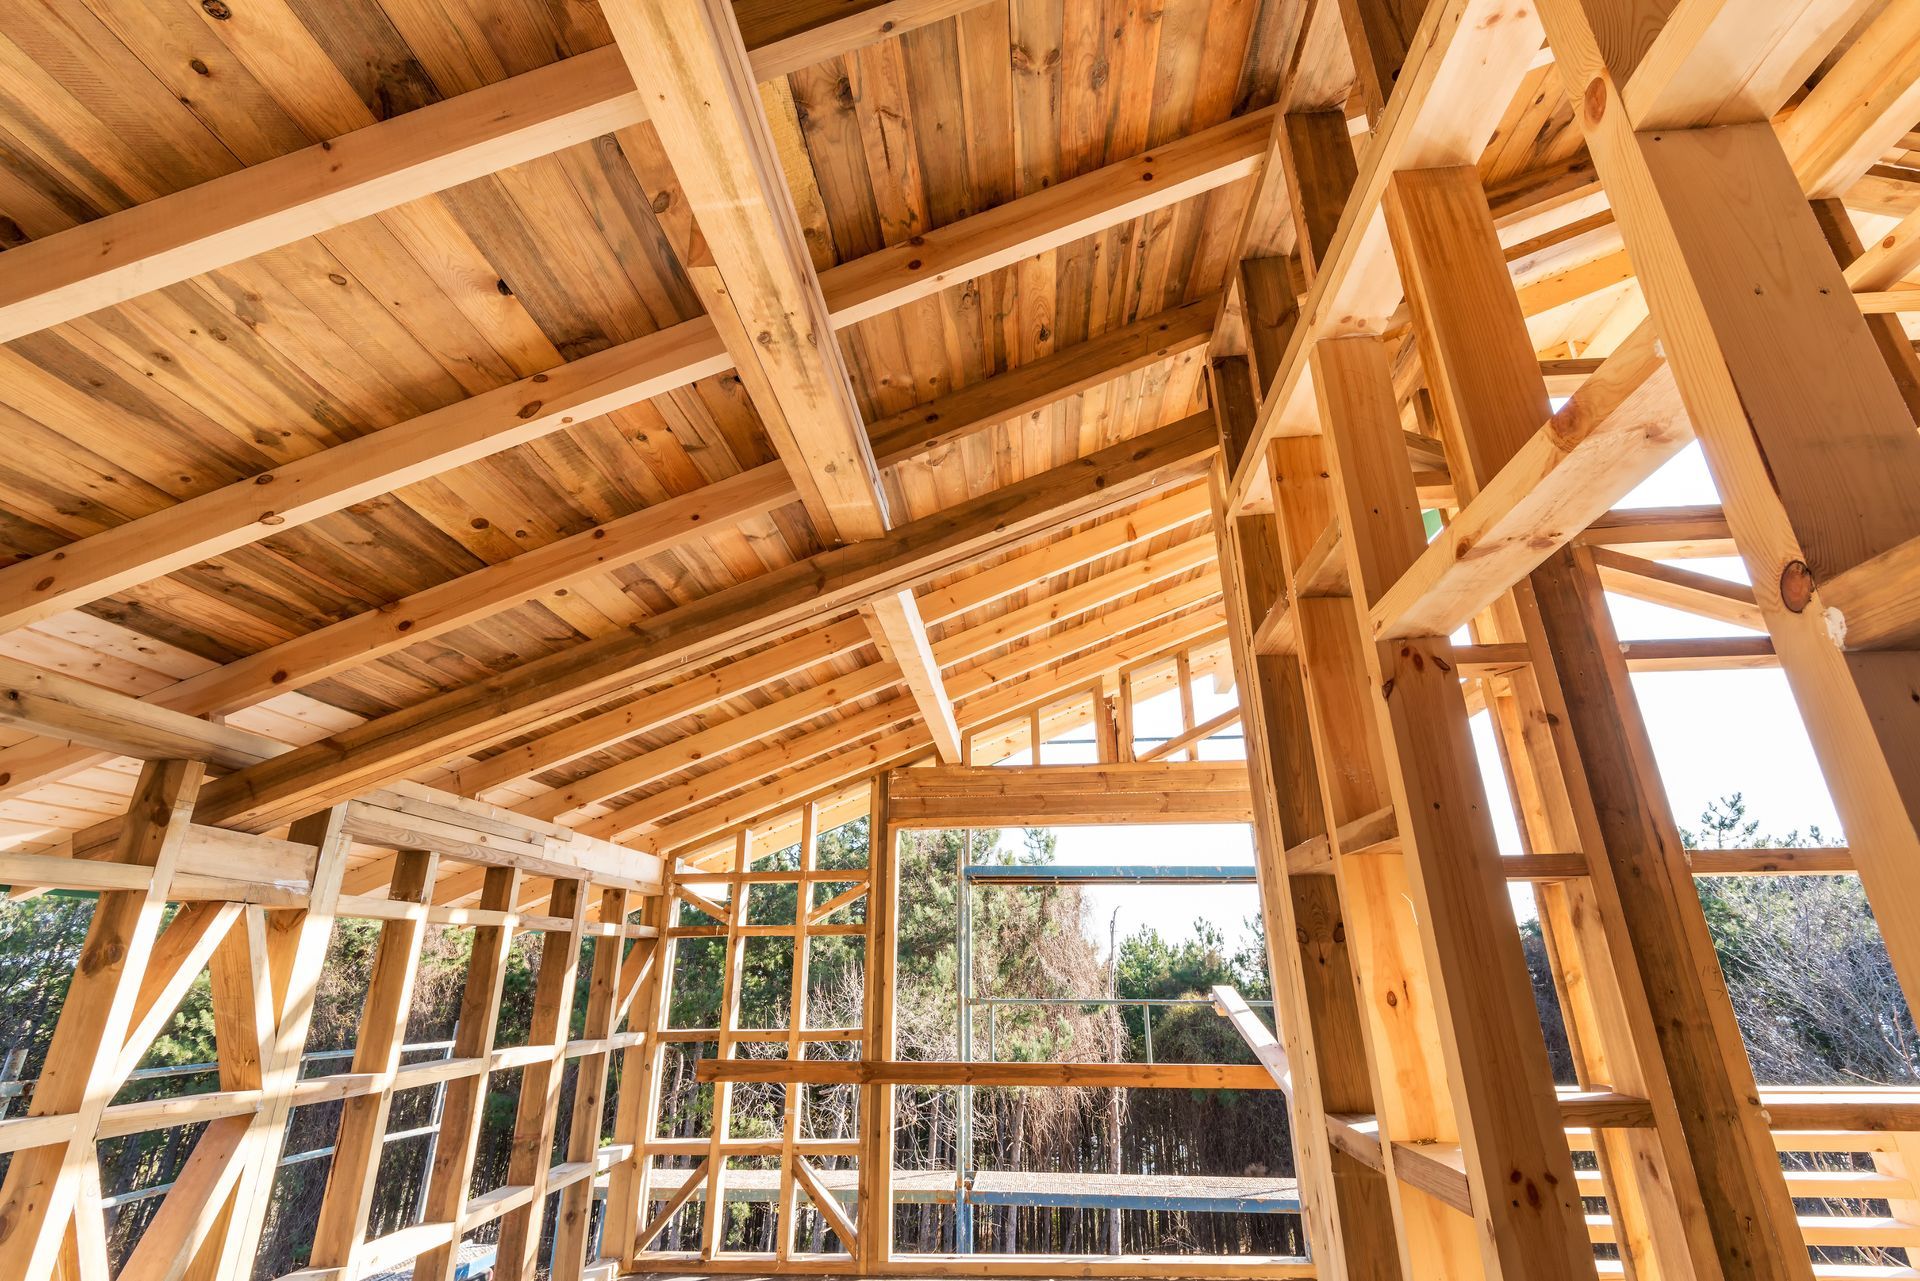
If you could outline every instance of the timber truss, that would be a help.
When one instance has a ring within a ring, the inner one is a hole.
[[[1711,873],[1858,874],[1905,992],[1920,1000],[1920,361],[1900,317],[1920,309],[1920,174],[1905,162],[1920,109],[1920,6],[1905,0],[1216,0],[1206,19],[1125,48],[1111,121],[1000,180],[983,125],[961,159],[900,149],[906,82],[953,53],[947,142],[1000,106],[1024,148],[1063,114],[1057,5],[965,0],[607,0],[551,42],[408,3],[381,9],[440,92],[379,114],[327,51],[361,29],[311,31],[287,4],[207,2],[177,24],[90,0],[86,16],[0,15],[8,77],[0,310],[10,459],[0,460],[10,563],[0,570],[0,883],[99,896],[27,1114],[0,1119],[0,1280],[106,1281],[99,1141],[195,1125],[190,1156],[119,1276],[243,1278],[254,1266],[293,1109],[337,1102],[341,1123],[306,1278],[456,1277],[466,1239],[489,1237],[504,1281],[645,1271],[945,1276],[1899,1278],[1917,1275],[1885,1250],[1920,1249],[1920,1097],[1757,1087],[1691,881]],[[1107,821],[1253,821],[1277,1026],[1219,995],[1262,1066],[901,1063],[894,1044],[895,839],[903,829]],[[900,1256],[892,1240],[894,1087],[1087,1085],[1285,1090],[1310,1259]],[[1755,666],[1785,670],[1851,842],[1844,850],[1684,851],[1628,675]],[[314,994],[337,920],[381,923],[350,1072],[301,1078]],[[209,972],[220,1057],[216,1090],[133,1104],[114,1100],[199,974]],[[394,1095],[443,1089],[441,1134],[416,1223],[369,1234]],[[405,1061],[414,968],[431,925],[474,931],[458,1036],[447,1059]],[[1507,895],[1533,884],[1579,1081],[1556,1089]],[[807,947],[840,936],[866,951],[860,1024],[808,1026]],[[695,937],[724,947],[720,1025],[669,1026],[674,948]],[[740,1026],[744,945],[778,935],[795,953],[785,1026]],[[716,1123],[695,1139],[659,1134],[663,1056],[698,1041]],[[1610,591],[1745,629],[1731,638],[1622,643],[1603,604]],[[1624,508],[1629,492],[1697,441],[1725,507]],[[469,1187],[492,1074],[519,1070],[508,1184]],[[1527,853],[1500,859],[1468,724],[1490,713]],[[494,1045],[508,952],[518,932],[541,936],[531,1039]],[[772,1255],[733,1248],[717,1211],[754,1174],[779,1218]],[[740,1084],[786,1086],[777,1138],[739,1140],[727,1123]],[[864,112],[850,145],[795,100],[824,75]],[[1156,690],[1181,693],[1181,733],[1138,749],[1130,709]],[[1087,725],[1097,765],[994,764]],[[855,1090],[857,1133],[811,1133],[807,1090]],[[864,816],[867,864],[822,866],[819,835]],[[1238,709],[1196,720],[1191,679],[1233,674]],[[751,889],[793,886],[792,920],[754,921]],[[1200,744],[1237,721],[1247,764],[1199,761]],[[1752,587],[1669,563],[1737,553]],[[859,217],[832,162],[862,154]],[[699,1224],[691,1250],[660,1247],[675,1219]],[[977,340],[984,298],[1004,309],[992,344]]]

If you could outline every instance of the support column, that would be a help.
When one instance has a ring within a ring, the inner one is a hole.
[[[445,1087],[439,1138],[425,1193],[425,1223],[449,1222],[455,1225],[453,1242],[423,1252],[415,1264],[414,1281],[453,1281],[459,1262],[460,1223],[464,1219],[490,1074],[483,1072],[450,1080]],[[485,924],[474,929],[452,1057],[459,1059],[486,1058],[493,1049],[513,932],[510,924]],[[517,901],[522,876],[515,868],[487,868],[478,906],[485,911],[511,913]]]
[[[1684,858],[1670,868],[1649,852],[1657,848],[1607,825],[1611,811],[1666,814],[1659,775],[1613,751],[1597,757],[1579,750],[1595,718],[1643,736],[1630,685],[1584,700],[1568,687],[1554,639],[1582,609],[1568,591],[1569,564],[1551,561],[1475,620],[1476,642],[1530,645],[1533,663],[1484,683],[1531,852],[1586,852],[1591,876],[1535,888],[1582,1086],[1604,1086],[1649,1100],[1657,1122],[1652,1130],[1606,1129],[1596,1135],[1604,1183],[1622,1250],[1643,1277],[1718,1277],[1727,1247],[1750,1253],[1755,1222],[1788,1224],[1784,1254],[1806,1263],[1783,1180],[1758,1107],[1756,1090]],[[1523,449],[1550,415],[1550,404],[1476,170],[1456,168],[1400,173],[1386,196],[1387,217],[1458,499],[1467,503]],[[1658,911],[1644,895],[1651,883],[1667,887]],[[1665,815],[1665,843],[1678,850],[1677,830]],[[1704,1202],[1705,1217],[1681,1210]]]
[[[1338,889],[1330,869],[1295,874],[1289,866],[1289,850],[1328,839],[1298,658],[1254,654],[1253,625],[1285,593],[1285,571],[1273,521],[1265,516],[1230,518],[1225,512],[1223,474],[1213,479],[1215,529],[1252,791],[1259,886],[1278,1029],[1291,1069],[1290,1105],[1297,1176],[1311,1254],[1328,1277],[1389,1281],[1401,1276],[1391,1201],[1384,1171],[1331,1144],[1327,1114],[1370,1115],[1375,1112],[1368,1060]],[[1235,402],[1215,390],[1224,433]]]
[[[1457,1142],[1482,1264],[1488,1278],[1592,1277],[1592,1254],[1525,966],[1488,816],[1450,643],[1444,637],[1359,645],[1371,711],[1397,819],[1399,862],[1428,986],[1436,1037],[1431,1049],[1446,1083],[1452,1134],[1431,1136],[1434,1142]],[[1324,340],[1313,349],[1314,375],[1348,574],[1352,628],[1366,627],[1371,603],[1417,559],[1425,540],[1384,351],[1376,338]],[[1427,1136],[1382,1134],[1393,1141],[1396,1167],[1402,1143]]]
[[[545,1215],[547,1189],[579,958],[581,934],[587,900],[582,880],[555,877],[548,905],[549,914],[569,919],[569,928],[547,930],[543,937],[528,1044],[552,1051],[523,1068],[511,1144],[507,1184],[531,1189],[528,1200],[502,1216],[495,1268],[496,1281],[530,1281],[535,1274]]]
[[[886,777],[883,771],[873,779],[869,834],[869,880],[866,941],[863,1057],[873,1061],[892,1061],[896,1055],[894,1019],[894,959],[897,947],[897,831],[890,822]],[[891,1258],[893,1227],[892,1159],[894,1116],[893,1088],[887,1085],[869,1084],[861,1087],[860,1115],[861,1141],[856,1255],[860,1272],[869,1276],[883,1269]]]

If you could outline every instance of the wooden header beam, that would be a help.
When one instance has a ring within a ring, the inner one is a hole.
[[[1129,764],[947,767],[898,770],[889,775],[892,821],[901,828],[1038,827],[1125,824],[1250,823],[1251,803],[1244,764],[1146,762]]]

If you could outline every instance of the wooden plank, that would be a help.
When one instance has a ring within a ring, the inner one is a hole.
[[[302,907],[264,912],[268,1017],[260,1053],[261,1106],[244,1157],[245,1165],[234,1191],[234,1209],[218,1239],[213,1274],[224,1279],[250,1271],[263,1237],[303,1053],[310,1030],[314,998],[332,938],[334,913],[351,845],[344,829],[344,806],[295,820],[288,836],[318,850],[310,896]]]
[[[714,0],[667,0],[663,4],[612,0],[602,7],[636,84],[640,84],[659,139],[710,256],[681,259],[700,291],[780,457],[784,460],[817,530],[828,542],[874,538],[890,524],[876,466],[839,346],[824,339],[833,329],[782,171],[732,5]]]
[[[1607,917],[1620,904],[1606,880],[1611,868],[1596,871],[1590,881],[1547,884],[1536,893],[1542,930],[1579,1080],[1606,1082],[1644,1099],[1665,1123],[1654,1135],[1603,1133],[1596,1147],[1620,1242],[1633,1258],[1679,1276],[1711,1268],[1713,1231],[1736,1241],[1742,1232],[1740,1215],[1725,1216],[1706,1233],[1687,1209],[1703,1198],[1695,1183],[1719,1181],[1712,1157],[1695,1161],[1696,1142],[1675,1116],[1686,1104],[1666,1083],[1673,1071],[1710,1072],[1694,1057],[1661,1055],[1654,1025],[1659,1017],[1633,935]],[[1408,283],[1420,351],[1458,490],[1471,497],[1482,480],[1501,475],[1532,440],[1548,405],[1531,338],[1514,302],[1491,215],[1475,171],[1454,169],[1401,176],[1388,196],[1389,225]],[[1534,661],[1482,686],[1498,736],[1517,821],[1532,849],[1595,849],[1605,841],[1602,813],[1610,806],[1634,806],[1633,775],[1617,761],[1585,761],[1565,732],[1569,723],[1599,713],[1624,724],[1636,715],[1629,703],[1604,712],[1562,690],[1561,668],[1543,641],[1540,618],[1555,608],[1563,585],[1549,566],[1474,619],[1475,640],[1524,642]],[[1609,774],[1605,785],[1588,782],[1595,769]]]
[[[1379,638],[1451,634],[1565,542],[1579,534],[1692,439],[1692,431],[1650,325],[1641,326],[1481,489],[1464,497],[1464,506],[1409,570],[1378,600],[1371,623]]]
[[[898,952],[899,904],[899,831],[892,821],[888,777],[877,773],[870,784],[869,831],[869,894],[866,916],[861,1052],[864,1060],[890,1065],[897,1059],[895,974]],[[858,1119],[860,1196],[858,1200],[856,1233],[860,1271],[872,1276],[892,1260],[894,1138],[896,1118],[894,1091],[888,1086],[871,1082],[860,1089]]]
[[[707,1058],[696,1064],[697,1081],[725,1083],[837,1084],[936,1087],[966,1084],[991,1088],[1102,1088],[1271,1090],[1279,1088],[1264,1066],[1208,1063],[1148,1064],[1082,1062],[989,1063],[950,1061],[808,1060],[732,1059]]]
[[[262,735],[204,721],[170,709],[153,706],[64,675],[0,657],[0,725],[51,738],[77,742],[141,760],[198,759],[233,769],[253,764],[284,750],[284,745]]]
[[[16,608],[0,608],[0,631],[20,627],[397,488],[726,370],[732,359],[712,321],[705,318],[671,327],[311,455],[0,571],[0,600],[18,601]],[[1198,135],[1181,155],[1191,171],[1184,184],[1140,178],[1154,169],[1152,156],[1123,163],[951,225],[940,234],[949,247],[945,272],[922,272],[924,249],[858,259],[821,277],[832,329],[862,320],[876,291],[893,307],[937,291],[949,275],[960,280],[1163,207],[1178,188],[1210,189],[1244,175],[1257,151],[1243,121]],[[1057,196],[1066,186],[1076,187],[1072,201]],[[905,437],[890,441],[891,450],[909,447]]]
[[[517,810],[545,818],[556,818],[594,802],[639,787],[829,713],[859,699],[887,693],[901,682],[902,675],[895,664],[883,662],[865,667],[740,716],[725,720],[521,803]]]
[[[862,621],[844,620],[779,642],[767,649],[697,677],[685,677],[664,688],[602,714],[581,720],[462,768],[456,775],[458,791],[476,797],[506,782],[556,766],[620,740],[641,734],[809,667],[839,657],[868,643],[871,635]]]
[[[529,1281],[536,1273],[546,1207],[546,1195],[564,1067],[561,1052],[568,1042],[580,952],[580,931],[590,899],[583,880],[558,878],[555,882],[549,910],[570,920],[571,928],[544,933],[527,1045],[548,1050],[546,1055],[522,1068],[506,1184],[530,1189],[526,1201],[502,1215],[494,1271],[504,1281]],[[594,1123],[597,1135],[598,1112],[595,1108]]]
[[[598,1051],[579,1058],[564,1160],[592,1166],[598,1155],[611,1065],[611,1051]],[[593,1180],[585,1178],[566,1186],[561,1192],[554,1224],[554,1243],[549,1262],[550,1274],[578,1276],[586,1266],[590,1221],[594,1197]],[[582,1036],[589,1040],[611,1036],[617,1023],[616,1005],[625,943],[620,937],[596,939]],[[596,907],[602,923],[624,923],[634,903],[625,889],[602,890]],[[635,950],[643,950],[653,945],[645,940],[635,940]]]
[[[1161,823],[1244,823],[1251,820],[1251,805],[1245,767],[1237,764],[1143,762],[1129,765],[951,766],[894,772],[890,780],[893,821],[900,827],[966,828]]]
[[[364,1244],[393,1096],[390,1085],[348,1099],[344,1104],[314,1238],[312,1265],[356,1275]],[[427,929],[424,919],[383,921],[355,1043],[352,1069],[389,1082],[399,1067],[421,946]],[[388,897],[411,903],[430,903],[438,856],[422,851],[401,851]]]
[[[1764,624],[1750,587],[1710,575],[1702,574],[1621,553],[1608,548],[1592,548],[1585,553],[1598,571],[1603,588],[1612,593],[1692,613],[1738,626],[1764,631]]]
[[[1826,53],[1850,29],[1862,7],[1856,0],[1791,0],[1759,9],[1733,0],[1699,0],[1674,7],[1641,49],[1645,21],[1638,30],[1616,27],[1623,41],[1614,69],[1622,86],[1621,95],[1630,118],[1642,129],[1672,129],[1765,120],[1805,83]]]
[[[863,610],[882,655],[890,658],[899,671],[943,762],[958,764],[962,754],[960,735],[952,704],[941,676],[941,666],[930,645],[914,593],[910,590],[876,596]]]
[[[229,826],[266,828],[321,796],[353,795],[489,735],[501,736],[522,720],[583,702],[790,627],[793,623],[923,581],[947,568],[1119,504],[1194,473],[1205,464],[1213,444],[1205,423],[1193,420],[1159,430],[889,532],[887,536],[829,551],[667,612],[626,631],[576,646],[365,724],[221,779],[202,797],[202,819]]]
[[[1365,647],[1375,716],[1399,822],[1398,837],[1438,1017],[1438,1038],[1476,1210],[1477,1244],[1488,1276],[1578,1275],[1591,1265],[1581,1204],[1572,1191],[1572,1165],[1555,1110],[1549,1070],[1516,935],[1480,927],[1508,912],[1505,883],[1493,862],[1496,842],[1484,809],[1459,682],[1452,676],[1444,639]],[[1383,352],[1375,339],[1355,338],[1316,344],[1314,382],[1329,443],[1336,498],[1344,520],[1355,614],[1364,622],[1373,599],[1417,558],[1425,544]]]
[[[681,324],[361,437],[103,531],[73,545],[0,569],[0,599],[12,603],[0,613],[0,631],[25,626],[385,493],[726,369],[728,361],[710,320]]]
[[[1697,1259],[1716,1253],[1721,1264],[1775,1277],[1809,1277],[1805,1247],[1791,1226],[1793,1211],[1757,1098],[1757,1089],[1703,914],[1602,594],[1591,552],[1579,550],[1556,556],[1554,571],[1534,579],[1541,621],[1567,701],[1568,725],[1592,801],[1600,839],[1588,858],[1601,916],[1618,954],[1633,958],[1644,984],[1650,1014],[1643,1032],[1656,1037],[1665,1070],[1655,1099],[1657,1124],[1674,1135],[1665,1148],[1671,1176],[1688,1201],[1701,1206],[1710,1239],[1694,1246]]]
[[[478,1073],[447,1082],[442,1098],[438,1138],[423,1197],[423,1219],[428,1222],[460,1223],[464,1220],[489,1079],[488,1074]],[[505,923],[475,927],[451,1059],[484,1057],[493,1047],[514,929]],[[513,868],[488,868],[480,900],[481,910],[510,913],[518,900],[522,875]],[[459,1262],[457,1245],[452,1242],[420,1252],[415,1268],[415,1281],[454,1281]]]
[[[1267,485],[1267,443],[1284,434],[1313,434],[1317,429],[1307,352],[1328,334],[1378,331],[1392,320],[1402,295],[1379,207],[1389,180],[1398,170],[1475,163],[1498,125],[1510,95],[1539,49],[1540,31],[1533,11],[1512,15],[1492,0],[1443,0],[1428,6],[1412,38],[1391,98],[1359,160],[1358,176],[1292,339],[1284,368],[1263,401],[1253,445],[1236,469],[1231,488],[1231,509],[1239,515],[1253,491]]]

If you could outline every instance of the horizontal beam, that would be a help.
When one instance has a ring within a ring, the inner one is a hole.
[[[696,1066],[696,1079],[702,1082],[840,1084],[867,1084],[932,1087],[963,1085],[1014,1088],[1141,1088],[1270,1090],[1278,1088],[1265,1067],[1254,1065],[1202,1064],[1058,1063],[987,1063],[948,1061],[878,1061],[703,1059]]]
[[[1252,821],[1248,777],[1245,763],[1153,763],[1128,764],[948,767],[895,771],[889,778],[889,822],[901,828],[1036,827],[1118,824],[1248,823]]]
[[[1084,623],[1048,640],[1065,646],[1039,668],[1002,684],[985,686],[960,710],[962,724],[969,728],[989,727],[1011,716],[1022,715],[1068,689],[1086,686],[1144,658],[1217,637],[1222,618],[1218,605],[1160,620],[1116,641],[1112,631]],[[850,762],[837,755],[822,764],[753,789],[737,803],[716,804],[689,787],[687,806],[706,801],[692,812],[648,833],[646,847],[687,860],[732,851],[731,841],[744,831],[758,835],[796,806],[833,797],[854,781],[926,753],[930,745],[924,734],[910,729],[896,742],[863,747]],[[774,769],[760,769],[754,776],[770,777]],[[856,801],[864,813],[864,795]]]
[[[1251,884],[1257,880],[1257,868],[1252,865],[1184,865],[1172,864],[1089,866],[1044,864],[1043,865],[969,865],[962,874],[968,881],[1002,885],[1187,883],[1192,884]]]
[[[1406,572],[1374,602],[1370,616],[1377,639],[1450,635],[1594,522],[1694,438],[1651,326],[1644,323],[1448,523]]]

